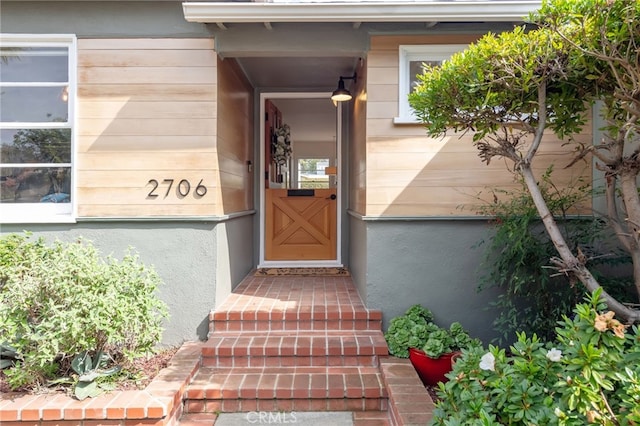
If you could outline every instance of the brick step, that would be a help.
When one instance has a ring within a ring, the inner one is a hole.
[[[221,331],[261,331],[334,330],[382,330],[382,313],[378,310],[368,310],[364,309],[354,310],[324,309],[327,307],[309,306],[303,306],[298,309],[282,311],[276,311],[245,309],[236,311],[232,310],[215,311],[210,314],[210,333]]]
[[[185,414],[202,413],[254,411],[387,411],[387,395],[380,371],[377,367],[355,367],[306,367],[222,368],[202,367],[187,389],[185,396]]]
[[[381,329],[382,325],[382,321],[354,320],[319,321],[252,321],[242,320],[244,321],[216,321],[210,322],[209,330],[209,335],[221,331],[280,331],[307,331],[314,330],[318,331],[323,330],[370,330]]]
[[[304,366],[378,366],[380,356],[388,356],[388,349],[382,331],[302,331],[294,334],[283,331],[272,331],[267,333],[261,332],[215,332],[202,347],[202,362],[204,366],[215,367],[281,367]]]

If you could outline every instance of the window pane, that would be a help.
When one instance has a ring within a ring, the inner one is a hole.
[[[6,87],[2,88],[2,94],[0,98],[0,110],[2,113],[1,117],[2,122],[68,122],[68,109],[67,104],[68,94],[68,90],[65,85],[64,87]]]
[[[417,75],[423,73],[423,66],[424,64],[432,66],[438,66],[442,61],[410,61],[409,64],[409,83],[410,81],[409,93],[413,92],[413,90],[418,86],[419,82]]]
[[[325,174],[325,168],[329,166],[329,159],[298,159],[298,188],[329,188],[329,176]]]
[[[71,129],[22,129],[20,130],[2,130],[0,133],[0,155],[3,163],[71,163]]]
[[[0,55],[3,59],[0,63],[0,81],[5,82],[67,82],[69,78],[68,61],[68,52],[66,48],[60,47],[45,48],[41,47],[33,48],[3,47],[0,51]]]
[[[71,200],[70,196],[71,168],[67,167],[32,168],[16,168],[4,167],[0,169],[0,196],[2,203],[69,203]]]

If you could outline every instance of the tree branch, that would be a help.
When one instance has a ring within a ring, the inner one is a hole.
[[[535,131],[533,140],[523,161],[528,165],[530,165],[541,143],[546,125],[547,114],[546,101],[546,84],[543,80],[538,87],[538,125]]]

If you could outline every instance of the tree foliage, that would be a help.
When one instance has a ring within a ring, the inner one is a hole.
[[[575,143],[577,161],[593,154],[606,177],[607,221],[615,231],[622,246],[632,259],[636,289],[640,298],[640,200],[636,180],[640,171],[640,3],[636,0],[553,0],[544,2],[540,10],[530,17],[536,28],[522,27],[500,34],[488,34],[438,67],[426,67],[418,86],[408,100],[430,135],[439,136],[449,131],[474,132],[473,140],[483,161],[489,163],[495,156],[511,160],[512,168],[521,175],[558,255],[550,260],[559,271],[581,281],[590,292],[601,288],[599,281],[590,271],[589,258],[565,238],[545,200],[532,167],[545,134],[554,133],[566,143]],[[595,145],[582,145],[571,139],[587,121],[592,104],[597,100],[602,101],[607,122],[605,140]],[[640,321],[640,313],[604,291],[601,295],[612,310],[629,322]]]

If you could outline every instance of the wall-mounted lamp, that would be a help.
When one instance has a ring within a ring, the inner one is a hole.
[[[346,77],[340,76],[338,86],[336,90],[332,94],[331,99],[335,102],[342,102],[351,100],[352,96],[350,92],[346,89],[344,84],[344,80],[354,80],[354,84],[357,80],[357,75],[355,72],[352,77]]]

